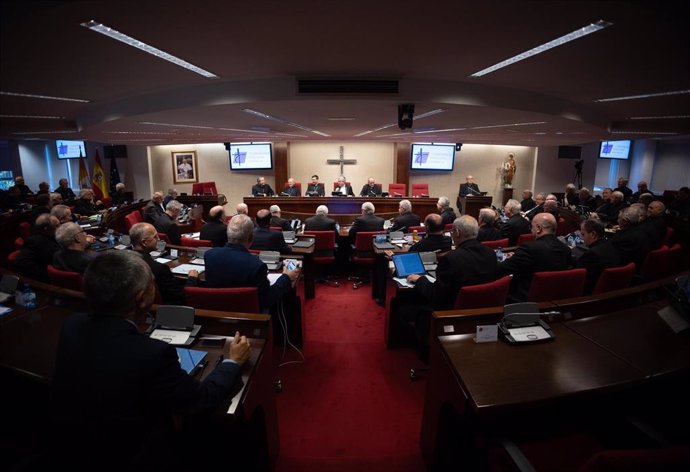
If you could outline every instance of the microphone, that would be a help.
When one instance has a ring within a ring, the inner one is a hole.
[[[279,194],[282,196],[290,197],[291,195],[288,193],[284,191],[283,191]]]

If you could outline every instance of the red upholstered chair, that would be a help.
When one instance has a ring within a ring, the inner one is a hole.
[[[533,302],[538,302],[579,297],[583,295],[586,273],[584,268],[561,271],[555,271],[537,272],[533,275],[528,296],[528,301]]]
[[[9,267],[13,267],[16,259],[18,256],[20,252],[20,250],[15,250],[8,254],[7,259]]]
[[[424,234],[428,231],[427,230],[426,226],[410,226],[407,230],[408,233],[412,233],[416,230],[418,234]]]
[[[527,234],[520,234],[517,240],[517,245],[519,246],[534,240],[534,235],[530,233],[525,233]]]
[[[632,262],[624,266],[605,269],[600,275],[594,288],[592,294],[598,294],[623,289],[629,287],[634,276],[635,270],[635,264]]]
[[[51,265],[47,265],[47,271],[52,284],[64,288],[79,291],[83,291],[83,282],[82,273],[60,270]]]
[[[657,280],[669,275],[669,261],[668,257],[669,249],[667,246],[661,246],[660,248],[650,251],[647,255],[639,273],[645,281],[650,281]]]
[[[192,195],[203,195],[203,183],[193,183],[192,186]]]
[[[362,285],[369,282],[370,278],[369,274],[373,266],[376,259],[376,256],[373,250],[373,236],[377,234],[385,234],[385,231],[373,232],[358,232],[356,236],[352,260],[356,265],[364,266],[367,270],[367,275],[352,276],[348,277],[348,280],[353,281],[353,289],[357,289]]]
[[[181,239],[181,245],[187,247],[212,247],[212,241],[208,240],[200,239],[188,238],[183,236]]]
[[[680,244],[677,243],[670,247],[667,254],[668,266],[668,275],[674,275],[684,270],[688,270],[688,264],[686,256],[682,252],[682,248]]]
[[[453,229],[453,223],[449,223],[444,226],[444,231],[448,231]]]
[[[412,186],[411,191],[412,197],[428,197],[429,195],[429,188],[428,183],[413,183]]]
[[[295,182],[294,185],[298,190],[299,191],[299,195],[303,195],[302,194],[301,182]],[[288,187],[288,183],[286,182],[285,181],[283,188],[284,188]]]
[[[670,247],[672,242],[674,241],[674,229],[671,227],[667,226],[667,230],[663,240],[662,239],[661,246],[665,245]]]
[[[25,241],[31,234],[31,225],[27,222],[21,222],[19,225],[19,236],[23,238]]]
[[[171,242],[167,234],[158,232],[160,233],[157,233],[160,240],[166,242],[167,244],[171,244]]]
[[[282,227],[280,227],[270,226],[269,228],[270,230],[281,231],[281,232],[283,231]]]
[[[333,191],[336,191],[338,188],[338,182],[336,181],[334,182],[333,183]],[[349,186],[351,186],[351,182],[347,181],[344,183]],[[353,191],[354,193],[354,188]]]
[[[336,246],[335,231],[304,231],[304,235],[310,235],[315,237],[315,244],[314,253],[312,257],[313,263],[319,266],[323,266],[335,263],[335,250]],[[339,287],[339,284],[334,276],[323,276],[316,279],[319,282],[323,282],[335,287]]]
[[[469,309],[491,307],[504,305],[509,291],[512,275],[507,275],[495,281],[487,283],[462,287],[459,292],[455,302],[454,309]]]
[[[17,237],[14,242],[15,250],[18,250],[22,248],[24,244],[24,239],[21,237]]]
[[[260,313],[258,294],[258,289],[254,287],[216,288],[196,287],[188,286],[184,288],[188,305],[195,307],[193,308],[226,311],[231,311],[249,313]]]
[[[202,185],[202,194],[209,194],[214,195],[214,196],[218,194],[215,182],[211,181],[212,182],[203,182]]]
[[[394,183],[389,183],[388,190],[389,195],[392,196],[405,196],[407,193],[407,188],[406,184]]]
[[[507,247],[509,243],[509,238],[505,238],[503,239],[491,241],[482,241],[481,244],[486,246],[492,249],[503,248]]]
[[[139,211],[135,211],[125,215],[125,223],[128,233],[131,228],[135,224],[143,221],[142,215]]]

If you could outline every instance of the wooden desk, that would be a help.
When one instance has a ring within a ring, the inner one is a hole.
[[[492,206],[492,196],[466,196],[464,197],[459,197],[462,207],[462,214],[473,216],[476,219],[478,219],[480,209]]]

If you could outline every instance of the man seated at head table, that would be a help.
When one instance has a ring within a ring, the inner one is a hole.
[[[276,251],[286,254],[292,253],[292,248],[285,241],[282,231],[270,230],[271,213],[267,209],[262,209],[257,212],[256,219],[256,226],[250,248],[255,250]]]
[[[55,240],[55,231],[60,224],[58,218],[48,214],[41,214],[37,218],[32,228],[32,234],[25,240],[20,252],[15,261],[14,268],[22,275],[41,281],[49,281],[49,277],[47,271],[47,266],[52,263],[54,254],[61,248]]]
[[[324,184],[319,183],[319,176],[315,174],[311,176],[311,181],[306,190],[305,196],[324,196],[325,191],[324,188]]]
[[[80,198],[73,203],[75,208],[74,213],[83,217],[91,216],[94,215],[103,209],[103,203],[99,200],[94,200],[94,192],[90,189],[82,189],[80,192]]]
[[[427,231],[425,237],[410,247],[408,251],[415,252],[446,252],[452,249],[452,238],[444,235],[444,228],[441,216],[435,213],[431,213],[425,219],[425,224]]]
[[[304,230],[307,231],[334,231],[337,239],[338,233],[337,225],[336,221],[328,217],[328,208],[324,205],[319,205],[316,210],[315,216],[306,219]]]
[[[14,186],[18,188],[20,192],[20,197],[22,201],[25,201],[26,197],[34,195],[34,193],[25,183],[23,176],[15,176],[15,184]]]
[[[182,204],[176,200],[172,200],[167,204],[165,212],[158,217],[154,222],[153,225],[159,233],[166,234],[169,239],[171,244],[176,245],[181,245],[181,235],[180,230],[176,222],[182,210]]]
[[[556,218],[551,213],[540,213],[535,216],[532,222],[531,232],[535,240],[519,246],[514,253],[499,265],[499,276],[513,274],[509,298],[510,302],[522,302],[526,301],[533,274],[536,272],[565,270],[569,268],[571,259],[571,250],[557,238],[555,234],[557,226]]]
[[[270,227],[280,227],[284,231],[292,231],[293,229],[291,225],[289,220],[283,219],[281,216],[281,208],[277,205],[271,205],[269,209],[271,214],[270,223]]]
[[[300,196],[300,192],[298,188],[298,187],[295,186],[295,182],[294,178],[290,177],[292,178],[288,178],[287,185],[286,185],[281,193],[282,196]]]
[[[83,274],[92,258],[85,250],[95,241],[95,237],[87,234],[77,223],[68,222],[60,225],[56,230],[55,239],[62,248],[54,254],[52,264],[57,269],[70,272],[77,272]]]
[[[520,214],[521,208],[520,202],[514,199],[509,199],[504,207],[505,216],[509,218],[500,228],[502,238],[509,238],[509,246],[516,246],[518,237],[522,234],[526,234],[530,233],[530,223]]]
[[[374,178],[370,177],[367,182],[362,188],[360,195],[362,197],[381,196],[382,192],[381,184],[376,184]]]
[[[251,190],[252,196],[270,196],[274,195],[274,191],[266,182],[264,177],[257,177],[257,184],[253,186]]]
[[[503,239],[500,230],[495,226],[496,222],[496,212],[491,208],[484,208],[480,209],[478,221],[479,225],[479,229],[477,239],[479,242],[488,241],[493,241]]]
[[[608,268],[620,266],[620,256],[618,251],[613,245],[611,240],[605,238],[605,228],[602,222],[595,218],[591,218],[582,222],[580,226],[580,231],[584,242],[588,249],[576,260],[576,268],[585,268],[587,272],[585,287],[585,293],[590,294],[595,286],[598,279],[602,272]]]
[[[348,185],[344,176],[339,176],[337,179],[335,192],[341,195],[354,196],[354,194],[351,185]]]
[[[188,272],[186,280],[178,279],[173,275],[169,266],[153,259],[150,253],[156,250],[159,239],[158,233],[155,227],[148,223],[137,223],[131,227],[129,233],[132,250],[140,254],[155,276],[155,281],[164,304],[183,305],[187,302],[183,288],[185,285],[194,286],[198,285],[198,271],[192,269]]]
[[[112,251],[97,257],[85,272],[84,289],[89,309],[87,313],[73,315],[63,323],[57,350],[51,407],[55,428],[61,434],[53,436],[53,450],[50,460],[74,470],[89,470],[107,465],[108,470],[184,470],[187,466],[203,464],[208,459],[202,445],[180,435],[175,417],[208,415],[226,401],[241,373],[241,367],[250,356],[249,341],[238,333],[224,347],[225,359],[214,366],[204,380],[200,381],[186,373],[181,367],[175,346],[149,337],[140,330],[155,298],[155,282],[151,270],[137,253],[129,251]]]
[[[364,202],[361,207],[361,211],[362,215],[356,218],[349,231],[349,236],[352,241],[354,241],[358,232],[363,232],[382,231],[385,220],[380,217],[375,215],[375,206],[370,202]]]
[[[211,208],[209,212],[209,220],[201,227],[199,239],[211,241],[212,247],[223,247],[227,242],[227,226],[225,222],[225,214],[223,206],[218,205]]]
[[[247,250],[251,247],[254,234],[254,224],[247,215],[235,215],[228,224],[227,233],[228,244],[224,247],[210,249],[204,254],[205,266],[205,286],[214,288],[237,287],[257,287],[261,311],[266,311],[278,301],[290,290],[292,284],[298,279],[299,269],[291,270],[284,267],[283,274],[271,285],[267,279],[268,270],[266,264]],[[241,268],[241,270],[231,270],[227,268]],[[282,237],[281,232],[274,232]]]
[[[419,226],[421,222],[420,217],[412,212],[412,205],[410,200],[404,199],[399,202],[399,215],[393,222],[388,231],[405,231],[409,232],[409,228],[413,226]]]
[[[438,199],[436,206],[442,218],[442,222],[444,229],[447,224],[453,224],[453,223],[457,217],[455,212],[450,206],[450,202],[448,197],[442,196]]]
[[[112,205],[117,206],[127,203],[127,199],[126,190],[125,184],[121,182],[118,182],[115,187],[116,191],[112,195]]]

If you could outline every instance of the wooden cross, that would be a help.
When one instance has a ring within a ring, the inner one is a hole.
[[[344,159],[344,146],[340,146],[339,151],[339,159],[327,159],[327,164],[331,164],[340,165],[340,176],[344,175],[343,165],[349,165],[356,164],[358,160],[354,159]]]

